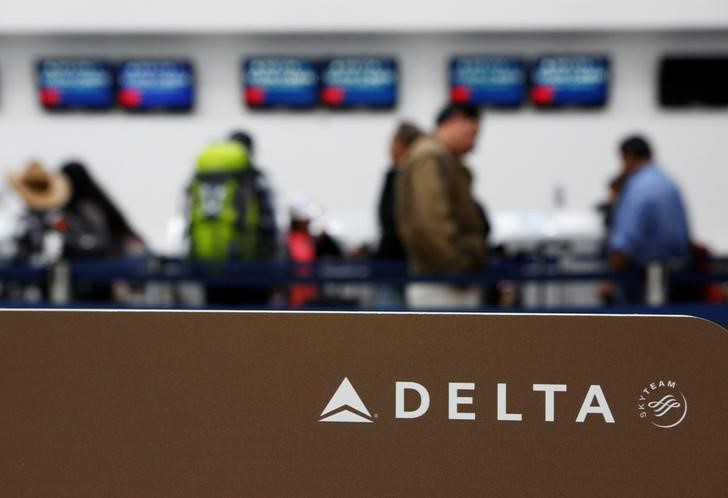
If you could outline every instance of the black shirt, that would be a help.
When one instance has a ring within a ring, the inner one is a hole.
[[[376,259],[387,260],[405,260],[405,254],[403,246],[398,234],[397,230],[395,210],[395,185],[397,170],[392,166],[386,173],[378,208],[378,217],[380,226],[381,236],[380,244],[376,254]]]

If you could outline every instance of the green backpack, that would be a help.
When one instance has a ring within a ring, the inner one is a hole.
[[[198,157],[195,176],[189,187],[189,233],[191,244],[191,256],[195,259],[206,262],[221,262],[235,260],[249,260],[257,258],[258,228],[260,221],[260,206],[255,191],[254,176],[250,168],[247,151],[242,145],[235,142],[225,142],[210,145]]]

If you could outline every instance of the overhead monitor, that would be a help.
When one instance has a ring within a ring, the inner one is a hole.
[[[485,107],[512,108],[522,105],[526,97],[527,79],[524,64],[520,58],[500,56],[465,56],[453,58],[449,63],[450,98],[453,103],[467,103]]]
[[[398,98],[398,63],[391,57],[339,57],[324,61],[321,66],[321,103],[330,108],[344,109],[359,108],[390,109],[396,106]]]
[[[666,107],[679,107],[700,106],[704,107],[723,106],[728,106],[728,54],[709,56],[667,56],[661,61],[659,73],[659,102]]]
[[[38,98],[42,106],[48,110],[105,110],[113,107],[115,98],[114,93],[114,80],[110,64],[106,61],[94,59],[69,58],[65,59],[43,59],[38,62],[36,69]]]
[[[123,109],[134,111],[161,111],[182,112],[191,110],[194,106],[195,98],[195,77],[193,68],[190,62],[178,60],[141,60],[125,60],[119,65],[117,74],[118,90],[118,102]]]
[[[290,57],[255,57],[244,60],[242,69],[243,91],[243,100],[248,107],[254,109],[286,108],[295,109],[307,109],[315,107],[318,101],[318,75],[315,64],[311,59]]]
[[[608,102],[610,72],[608,59],[603,56],[571,56],[557,55],[542,57],[536,60],[531,69],[531,85],[530,92],[531,100],[535,106],[543,108],[574,107],[602,107]]]

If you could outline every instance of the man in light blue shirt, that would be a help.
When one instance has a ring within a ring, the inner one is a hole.
[[[685,207],[680,193],[674,182],[659,168],[654,164],[649,144],[642,137],[634,136],[623,141],[620,147],[623,169],[627,179],[621,191],[613,212],[613,222],[608,242],[611,270],[620,271],[631,268],[642,270],[653,260],[670,264],[686,265],[690,258],[690,237]]]

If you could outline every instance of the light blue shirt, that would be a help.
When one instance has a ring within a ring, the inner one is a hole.
[[[613,213],[613,224],[609,239],[609,249],[625,253],[637,267],[645,267],[651,260],[685,262],[689,255],[690,239],[685,207],[678,188],[669,177],[653,164],[648,164],[635,172],[628,178]]]

